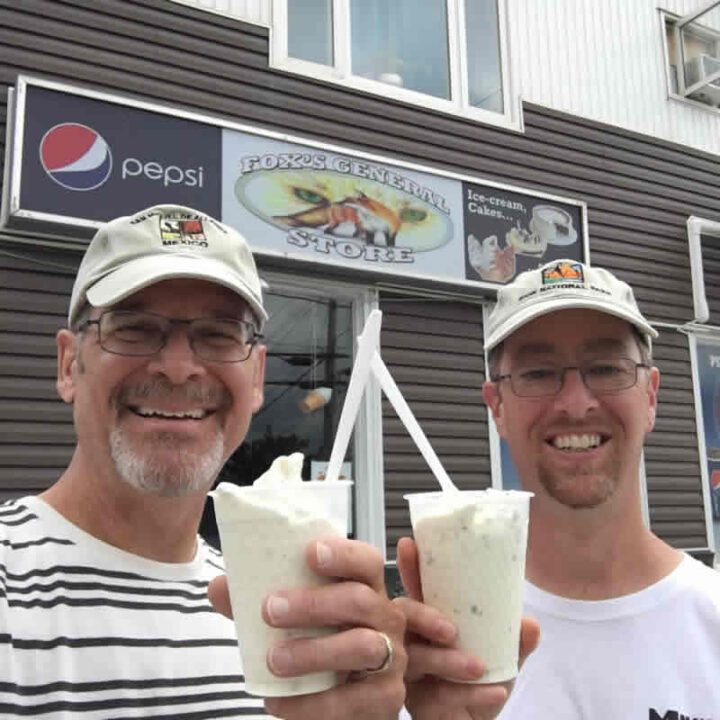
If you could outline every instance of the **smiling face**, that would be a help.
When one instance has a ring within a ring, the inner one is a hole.
[[[659,375],[657,368],[638,368],[637,382],[633,387],[611,394],[595,394],[586,387],[577,371],[567,370],[562,388],[556,396],[536,398],[517,397],[507,380],[484,383],[483,394],[496,422],[499,433],[507,442],[525,489],[535,491],[538,500],[549,498],[573,509],[599,506],[618,492],[633,493],[637,491],[637,475],[644,436],[654,425]],[[611,315],[590,310],[565,310],[542,316],[522,327],[505,340],[497,374],[509,374],[528,367],[575,367],[593,358],[622,355],[641,363],[640,348],[629,324]]]
[[[58,389],[63,400],[73,403],[79,454],[84,468],[96,477],[119,477],[137,490],[171,496],[207,491],[228,457],[245,438],[252,414],[262,406],[265,347],[255,347],[246,362],[220,364],[203,361],[194,355],[182,325],[173,329],[163,350],[149,357],[128,357],[108,353],[100,347],[96,325],[92,325],[77,335],[63,329],[58,335],[59,360]],[[249,319],[249,312],[243,300],[229,289],[204,281],[181,279],[164,281],[137,292],[112,309],[142,310],[180,319],[207,317]],[[95,308],[90,318],[97,318],[103,309]]]

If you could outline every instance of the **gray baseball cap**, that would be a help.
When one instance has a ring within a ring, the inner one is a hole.
[[[131,216],[120,217],[103,225],[96,233],[86,251],[76,277],[70,303],[68,319],[70,327],[86,301],[95,307],[111,305],[144,288],[164,280],[176,278],[192,278],[206,280],[226,287],[234,291],[246,301],[262,323],[269,318],[262,303],[262,286],[253,257],[246,240],[238,231],[197,210],[177,205],[156,205]]]
[[[641,314],[630,286],[605,269],[591,267],[575,260],[562,259],[550,262],[538,268],[521,273],[509,284],[498,289],[496,303],[489,317],[486,335],[485,349],[489,351],[521,327],[538,317],[555,311],[577,308],[596,310],[621,318],[635,326],[651,345],[651,340],[659,334]]]

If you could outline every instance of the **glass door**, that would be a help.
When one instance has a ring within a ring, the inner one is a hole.
[[[356,333],[360,332],[364,318],[374,304],[372,295],[361,289],[323,282],[321,291],[299,280],[286,277],[271,279],[264,274],[271,287],[264,292],[265,306],[270,317],[263,330],[267,354],[263,405],[253,418],[245,442],[229,459],[218,479],[246,486],[267,470],[277,456],[300,451],[304,454],[303,479],[322,479],[329,459],[352,368]],[[341,475],[355,481],[353,499],[357,496],[357,473],[359,465],[355,462],[356,447],[367,447],[366,437],[356,438],[347,449]],[[200,532],[213,544],[217,543],[214,517],[210,501],[206,508]],[[369,424],[360,418],[355,433],[366,435]],[[348,530],[351,537],[357,536],[354,518]]]

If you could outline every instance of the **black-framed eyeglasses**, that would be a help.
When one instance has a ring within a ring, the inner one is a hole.
[[[106,352],[126,356],[151,356],[158,352],[166,345],[173,326],[184,325],[191,348],[198,357],[210,362],[233,363],[245,361],[250,357],[253,348],[262,337],[251,322],[236,319],[207,317],[190,319],[172,318],[148,312],[116,310],[102,312],[97,319],[87,320],[80,325],[80,331],[91,325],[97,325],[99,344]]]
[[[632,387],[637,383],[638,368],[649,368],[650,366],[627,357],[613,356],[592,358],[577,366],[560,367],[539,362],[521,366],[509,373],[491,378],[494,382],[508,380],[514,394],[520,397],[550,397],[558,394],[562,389],[567,371],[572,370],[578,371],[585,386],[595,394],[608,394],[617,393]]]

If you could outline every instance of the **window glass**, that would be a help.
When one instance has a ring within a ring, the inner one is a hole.
[[[352,74],[412,90],[443,99],[450,99],[450,82],[448,52],[447,11],[445,0],[425,0],[421,5],[415,0],[351,0],[351,52]]]
[[[678,43],[675,19],[665,19],[670,86],[671,93],[682,93],[681,80],[686,90],[720,69],[720,9],[711,8],[692,21],[680,27],[680,42]],[[709,105],[718,106],[720,102],[720,81],[716,80],[710,84],[702,86],[688,94],[689,98]]]
[[[303,479],[320,479],[329,459],[352,367],[353,345],[351,301],[296,291],[271,291],[264,293],[264,303],[270,317],[263,331],[267,354],[263,407],[253,416],[245,443],[229,458],[218,479],[247,486],[270,467],[275,457],[299,451],[304,454]],[[217,545],[217,533],[212,502],[207,502],[200,532],[211,543]],[[344,458],[346,477],[353,479],[353,444],[351,440]]]
[[[470,0],[465,2],[467,67],[469,102],[471,106],[502,113],[504,109],[500,51],[497,0]]]
[[[237,466],[237,476],[245,482],[251,482],[268,467],[277,455],[300,451],[307,457],[302,476],[309,480],[311,476],[311,462],[328,462],[352,364],[351,306],[327,297],[304,297],[294,292],[290,294],[267,293],[266,306],[271,318],[264,330],[267,355],[264,404],[254,417]],[[347,461],[353,450],[349,447]]]
[[[332,0],[288,0],[287,4],[288,22],[288,56],[329,66],[333,66],[332,5]]]

